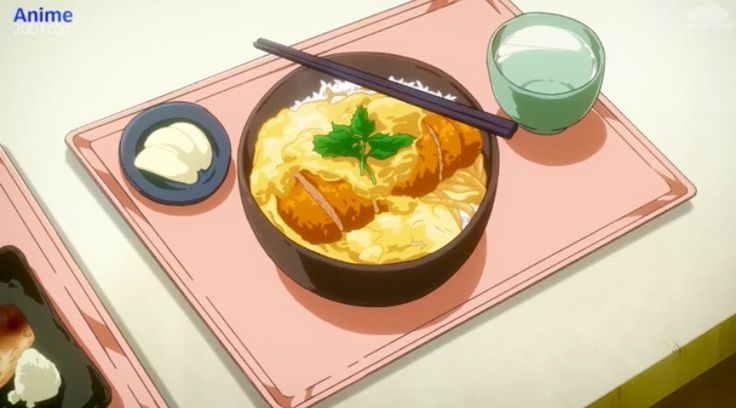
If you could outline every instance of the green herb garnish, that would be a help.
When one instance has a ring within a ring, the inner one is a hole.
[[[372,134],[375,129],[375,122],[368,117],[367,109],[360,105],[354,113],[349,126],[332,123],[332,130],[326,135],[315,135],[313,142],[315,152],[319,153],[323,157],[352,157],[359,160],[360,175],[368,174],[373,184],[377,183],[375,176],[367,162],[368,157],[380,160],[385,160],[395,155],[399,150],[412,144],[415,137],[408,134],[399,133],[391,135],[383,133]]]

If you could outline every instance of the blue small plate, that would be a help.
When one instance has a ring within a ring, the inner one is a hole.
[[[122,134],[119,151],[120,159],[124,173],[135,189],[148,198],[163,204],[180,206],[193,204],[203,201],[214,193],[226,178],[229,168],[231,149],[229,138],[222,124],[207,110],[199,105],[186,102],[170,102],[154,106],[140,113],[127,125]],[[201,128],[209,139],[213,153],[213,161],[208,169],[200,171],[197,182],[191,185],[169,180],[151,173],[145,172],[135,167],[134,162],[137,155],[143,148],[145,140],[153,130],[181,121],[189,122]]]

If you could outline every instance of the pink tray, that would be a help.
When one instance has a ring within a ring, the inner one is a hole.
[[[10,245],[16,247],[24,254],[33,273],[66,327],[105,378],[111,390],[112,398],[109,407],[162,407],[166,405],[141,365],[61,241],[4,151],[0,147],[0,248]]]
[[[510,141],[500,140],[500,176],[495,206],[484,238],[466,265],[442,287],[422,299],[396,307],[373,309],[342,305],[320,298],[296,285],[279,272],[257,242],[243,212],[236,180],[235,156],[245,121],[256,103],[272,85],[296,67],[292,63],[266,56],[71,132],[66,139],[70,147],[262,395],[272,406],[309,406],[383,366],[695,195],[695,188],[603,95],[591,113],[580,123],[559,136],[543,138],[520,132]],[[485,68],[486,43],[496,27],[519,11],[508,1],[465,0],[456,2],[416,0],[306,41],[297,46],[315,53],[358,51],[380,51],[409,56],[437,66],[463,83],[488,111],[498,111]],[[198,102],[216,115],[228,131],[234,152],[229,175],[220,190],[209,199],[192,207],[170,207],[151,202],[133,190],[122,174],[117,152],[122,129],[140,110],[170,100]],[[451,35],[437,27],[452,27]]]

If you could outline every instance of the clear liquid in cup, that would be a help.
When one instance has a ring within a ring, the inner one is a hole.
[[[543,94],[559,94],[579,88],[595,77],[597,70],[597,60],[589,45],[576,34],[557,27],[539,25],[523,28],[508,36],[498,48],[495,57],[501,72],[507,79],[516,85],[531,92]]]

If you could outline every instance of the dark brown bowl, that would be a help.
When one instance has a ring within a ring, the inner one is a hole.
[[[36,403],[36,407],[105,407],[109,405],[112,395],[110,388],[104,377],[70,333],[42,286],[38,281],[25,256],[19,249],[13,246],[0,247],[0,306],[13,306],[21,312],[34,332],[36,336],[32,346],[54,363],[60,374],[62,383],[56,396]],[[7,395],[14,387],[15,382],[11,381],[0,388],[0,406],[6,407]],[[26,406],[19,402],[15,407]],[[0,326],[6,322],[0,321]]]
[[[238,174],[241,196],[247,218],[260,244],[278,267],[299,285],[321,296],[343,303],[366,306],[390,306],[410,301],[426,295],[447,281],[463,264],[471,254],[482,237],[491,212],[497,185],[499,156],[496,137],[485,133],[482,152],[487,179],[487,192],[475,214],[461,233],[440,250],[415,260],[383,265],[365,265],[342,262],[311,251],[286,237],[266,217],[257,204],[250,190],[250,177],[257,135],[264,122],[283,109],[291,106],[295,100],[303,99],[319,88],[320,80],[333,81],[333,77],[314,70],[301,67],[288,74],[270,89],[251,114],[243,130],[238,155]],[[328,58],[386,78],[391,75],[408,80],[419,80],[429,88],[456,95],[458,102],[475,107],[480,106],[469,92],[453,78],[439,69],[417,60],[392,54],[362,52],[329,55]]]

